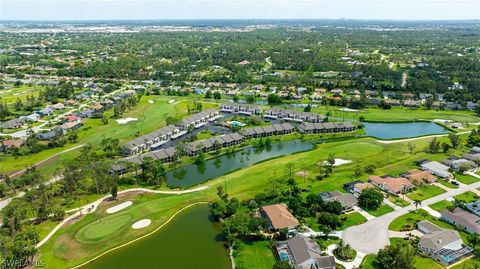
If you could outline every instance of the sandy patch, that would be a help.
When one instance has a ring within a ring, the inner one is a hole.
[[[168,101],[168,104],[172,104],[176,101],[172,99]]]
[[[150,225],[151,224],[151,220],[149,219],[143,219],[138,221],[133,224],[132,223],[132,228],[135,229],[139,229],[144,228]]]
[[[338,166],[350,163],[352,162],[349,160],[347,160],[339,158],[335,158],[334,161],[335,159],[335,164],[334,162],[333,166]],[[328,164],[328,162],[326,161],[324,161],[324,164]]]
[[[451,120],[441,119],[435,119],[432,121],[442,123],[446,123],[453,122]]]
[[[309,175],[310,174],[306,171],[302,171],[304,170],[300,171],[299,171],[294,174],[301,177],[308,177]]]
[[[134,121],[138,120],[137,118],[133,118],[127,117],[129,118],[118,119],[116,120],[117,124],[118,124],[122,125],[132,121]]]
[[[348,112],[360,112],[360,110],[347,108],[342,108],[340,109],[339,110],[339,111]]]
[[[152,100],[150,100],[147,102],[153,104],[155,102]]]
[[[126,201],[126,202],[119,204],[115,206],[111,207],[106,210],[106,212],[110,214],[118,212],[128,207],[134,203],[131,201]]]

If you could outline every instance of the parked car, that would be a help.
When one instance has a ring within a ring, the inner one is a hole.
[[[451,181],[452,184],[458,186],[459,186],[459,183],[456,181]]]

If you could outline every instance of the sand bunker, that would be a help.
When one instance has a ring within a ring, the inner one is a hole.
[[[126,202],[119,204],[115,206],[111,207],[106,210],[106,212],[110,214],[118,212],[128,207],[134,203],[131,201],[126,201]]]
[[[360,112],[360,110],[347,108],[342,108],[338,110],[341,110],[339,111],[348,112]]]
[[[309,175],[310,174],[306,171],[302,171],[304,170],[300,171],[299,171],[294,174],[301,177],[308,177]]]
[[[338,166],[350,163],[352,162],[349,160],[342,159],[338,158],[333,159],[335,160],[335,164],[334,162],[333,166]],[[324,164],[327,164],[327,161],[324,161]]]
[[[124,124],[125,124],[131,121],[135,121],[139,119],[135,118],[132,118],[128,117],[129,118],[117,119],[116,122],[121,125]]]
[[[155,102],[152,100],[150,100],[147,102],[153,104]]]
[[[172,99],[168,101],[168,104],[172,104],[176,101]]]
[[[151,220],[149,219],[143,219],[138,221],[133,224],[132,223],[132,228],[135,229],[139,229],[144,228],[150,225],[151,224]]]

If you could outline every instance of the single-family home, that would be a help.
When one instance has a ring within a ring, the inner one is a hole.
[[[442,161],[443,164],[450,167],[451,168],[456,171],[462,172],[471,171],[475,171],[478,169],[478,165],[473,161],[462,158],[452,157],[450,157],[443,160]]]
[[[266,220],[268,221],[269,230],[276,231],[286,228],[290,231],[295,230],[298,225],[300,224],[298,220],[292,215],[288,209],[287,205],[283,203],[275,204],[260,207],[259,210],[260,215]]]
[[[373,175],[369,177],[368,181],[373,185],[389,193],[393,194],[398,195],[411,190],[415,186],[407,179],[402,177],[396,178],[393,177],[388,175],[382,176],[383,177]]]
[[[425,234],[419,238],[418,248],[421,252],[429,256],[443,265],[448,266],[464,258],[472,255],[474,251],[470,246],[465,245],[458,232],[450,229],[443,229],[435,225],[428,221],[420,221],[417,225],[418,230]]]
[[[60,130],[61,130],[63,135],[66,135],[69,131],[78,129],[79,128],[83,125],[81,122],[67,122],[59,126]]]
[[[478,200],[466,204],[465,206],[467,210],[468,210],[474,214],[478,216],[480,216],[480,200]]]
[[[13,129],[25,127],[26,123],[26,119],[22,118],[16,118],[5,122],[3,122],[0,124],[2,128],[9,129]]]
[[[449,172],[449,167],[445,165],[435,161],[425,160],[423,160],[419,162],[419,164],[422,170],[426,171],[432,174],[440,177],[446,179],[452,178],[453,177],[452,173]]]
[[[427,171],[423,171],[418,169],[413,169],[411,170],[410,170],[406,173],[399,175],[402,177],[404,177],[408,179],[415,185],[420,185],[424,183],[430,184],[436,182],[438,178]]]
[[[344,194],[338,191],[334,191],[330,192],[323,192],[318,195],[326,202],[338,201],[342,206],[343,211],[346,212],[350,211],[354,209],[354,206],[358,205],[358,200],[353,194],[349,193]]]
[[[26,140],[24,139],[7,139],[9,140],[5,140],[0,143],[0,151],[6,150],[12,148],[19,148],[26,144]],[[2,146],[3,144],[3,148]]]
[[[274,247],[276,255],[279,260],[286,261],[295,269],[336,269],[336,264],[333,256],[324,256],[318,244],[311,239],[298,233],[296,236],[285,241],[277,242]]]
[[[480,233],[480,216],[475,215],[464,210],[458,207],[452,211],[446,210],[441,211],[441,218],[446,221],[457,227],[459,227],[467,232],[472,233]]]

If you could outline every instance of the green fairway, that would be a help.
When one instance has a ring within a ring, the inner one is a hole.
[[[341,215],[342,223],[341,227],[338,229],[341,230],[347,229],[347,228],[352,226],[361,224],[367,221],[365,217],[359,213],[358,212],[354,212],[352,213]]]
[[[95,244],[118,234],[124,232],[125,229],[128,228],[128,224],[133,224],[133,216],[129,214],[123,214],[117,213],[113,215],[106,217],[102,219],[97,222],[93,222],[83,227],[76,233],[75,237],[79,242],[89,244]]]
[[[422,201],[435,196],[446,192],[445,190],[437,186],[431,185],[427,185],[423,186],[418,188],[418,189],[411,193],[407,195],[410,199],[414,200],[418,200]]]
[[[375,210],[366,210],[370,215],[375,216],[377,217],[388,213],[393,211],[395,210],[391,207],[387,205],[383,204]]]
[[[44,87],[40,86],[36,86],[22,85],[20,86],[15,86],[11,88],[2,90],[0,90],[0,97],[5,103],[10,104],[15,102],[18,100],[25,100],[28,96],[32,95],[34,96],[38,96],[40,91]]]
[[[275,259],[274,255],[270,246],[271,243],[268,241],[256,241],[252,242],[242,242],[236,251],[234,258],[235,263],[236,267],[241,268],[269,269],[275,264]]]
[[[332,117],[350,119],[358,120],[360,116],[363,116],[365,120],[372,121],[397,122],[402,121],[427,120],[433,120],[437,119],[450,120],[463,123],[467,122],[471,123],[480,121],[480,119],[473,112],[467,111],[439,110],[412,109],[401,107],[393,107],[389,110],[385,110],[378,108],[364,108],[357,112],[346,112],[340,111],[341,107],[320,106],[313,111],[325,114],[329,112]]]

